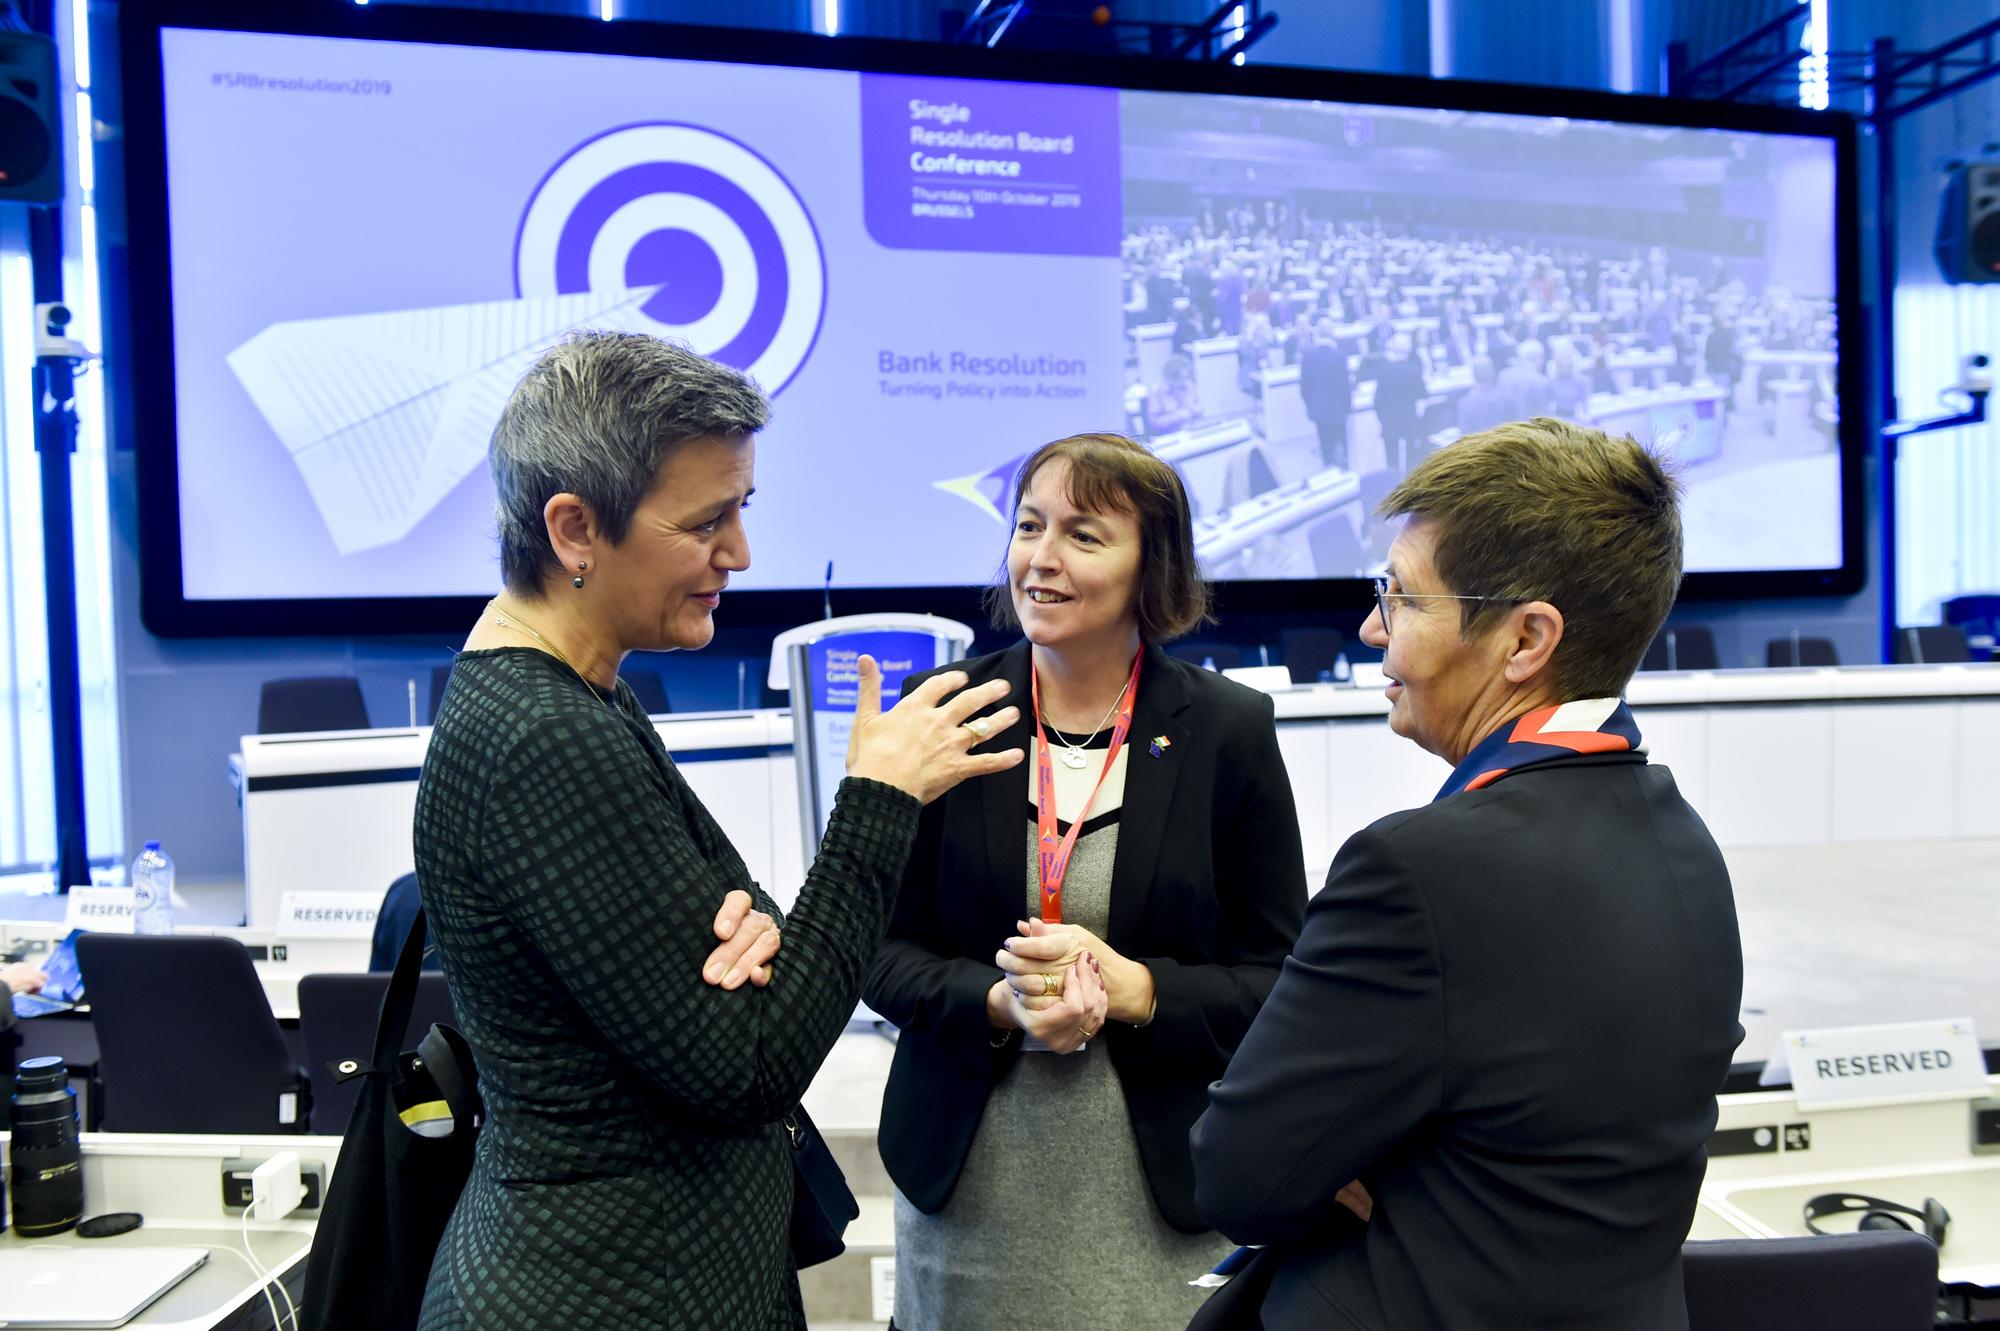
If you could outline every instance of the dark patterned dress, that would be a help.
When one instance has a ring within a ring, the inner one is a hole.
[[[415,815],[415,851],[420,887],[461,1026],[474,1050],[487,1116],[473,1173],[435,1257],[421,1328],[802,1328],[805,1324],[786,1238],[793,1172],[781,1121],[796,1105],[856,1004],[916,829],[919,801],[882,783],[843,782],[821,848],[793,910],[770,987],[725,992],[702,982],[714,916],[729,889],[751,889],[763,911],[779,914],[677,770],[627,686],[606,697],[539,650],[469,650],[458,658],[425,760]]]

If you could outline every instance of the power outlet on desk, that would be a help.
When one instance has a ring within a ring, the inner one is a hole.
[[[238,1158],[223,1162],[222,1170],[223,1205],[233,1210],[248,1209],[253,1199],[253,1174],[262,1161]],[[306,1198],[299,1205],[298,1211],[316,1211],[321,1207],[325,1185],[325,1167],[320,1161],[308,1160],[301,1163],[300,1172]]]
[[[1972,1102],[1972,1151],[1976,1154],[2000,1154],[2000,1098],[1986,1098]]]

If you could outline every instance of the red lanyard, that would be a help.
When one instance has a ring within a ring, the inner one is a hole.
[[[1069,859],[1088,812],[1123,747],[1132,722],[1143,659],[1143,648],[1136,656],[1117,714],[1103,768],[1088,800],[1073,821],[1069,832],[1058,841],[1056,802],[1052,761],[1041,719],[1038,676],[1031,670],[1031,692],[1036,716],[1038,812],[1038,862],[1041,893],[1041,916],[1045,923],[1061,923],[1061,891]]]

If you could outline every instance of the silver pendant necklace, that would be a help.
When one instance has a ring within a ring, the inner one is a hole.
[[[1065,747],[1058,759],[1070,770],[1084,770],[1089,760],[1084,745],[1098,733],[1102,732],[1106,723],[1119,707],[1130,685],[1128,680],[1094,730],[1073,741],[1054,727],[1044,714],[1041,718],[1044,727]]]
[[[532,639],[571,671],[599,702],[615,711],[616,705],[604,696],[553,642],[531,626],[501,609],[496,598],[489,601],[486,608],[502,626],[512,629]]]

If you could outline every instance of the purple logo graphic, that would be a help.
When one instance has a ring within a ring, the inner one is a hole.
[[[789,182],[764,158],[734,139],[694,125],[651,122],[614,129],[576,146],[537,186],[521,222],[515,249],[515,289],[524,298],[656,287],[640,309],[654,331],[752,375],[775,395],[797,374],[816,340],[825,305],[826,279],[823,251],[809,213]]]

